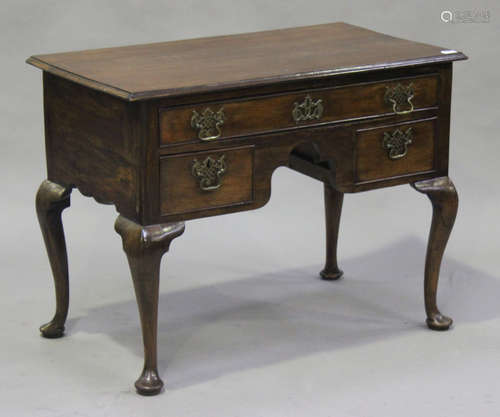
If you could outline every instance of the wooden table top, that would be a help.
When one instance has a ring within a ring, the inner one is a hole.
[[[439,47],[397,38],[341,22],[268,31],[110,48],[32,56],[27,62],[48,72],[130,101],[244,87],[264,86],[275,82],[319,78],[332,75],[455,60],[466,59],[465,54]]]

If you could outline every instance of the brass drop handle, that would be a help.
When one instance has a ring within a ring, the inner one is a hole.
[[[225,115],[222,107],[215,113],[211,108],[207,107],[203,112],[199,113],[194,109],[191,119],[191,128],[198,130],[198,138],[203,141],[208,141],[217,139],[222,135],[221,127],[224,123]]]
[[[392,104],[393,112],[399,115],[409,114],[414,110],[414,106],[411,100],[413,99],[414,95],[414,89],[413,82],[405,86],[399,82],[396,86],[392,87],[386,87],[386,92],[384,98],[386,103]],[[409,105],[409,109],[401,109]]]
[[[408,128],[404,133],[401,129],[397,129],[391,132],[384,132],[384,135],[382,145],[383,148],[388,151],[388,155],[389,159],[393,160],[397,160],[402,158],[406,156],[408,151],[408,145],[412,144],[413,140],[413,128]]]
[[[226,172],[227,166],[224,154],[218,158],[214,158],[211,156],[207,156],[202,162],[195,158],[192,163],[191,172],[194,177],[198,180],[200,189],[204,191],[214,191],[220,188],[222,184],[221,182],[221,178]]]

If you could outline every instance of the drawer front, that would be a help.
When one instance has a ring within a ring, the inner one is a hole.
[[[436,118],[356,130],[355,178],[357,183],[369,182],[402,176],[430,172],[435,169],[436,151]]]
[[[178,214],[253,202],[253,176],[254,146],[223,149],[209,152],[195,152],[163,157],[160,161],[160,205],[161,215],[167,215]]]
[[[192,105],[160,109],[159,114],[160,141],[162,146],[181,143],[206,141],[302,126],[396,113],[405,114],[419,109],[437,106],[438,75],[430,75],[418,77],[315,90],[286,94],[232,101],[214,102],[201,105]]]

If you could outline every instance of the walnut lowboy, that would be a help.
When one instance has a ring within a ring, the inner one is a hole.
[[[260,208],[270,199],[272,173],[283,165],[324,182],[326,226],[326,264],[320,276],[331,281],[343,275],[337,264],[337,237],[344,193],[351,193],[408,183],[429,197],[434,209],[425,270],[425,303],[428,327],[437,330],[447,330],[453,321],[440,313],[435,302],[441,260],[456,214],[458,198],[448,174],[448,158],[452,62],[466,58],[461,52],[441,54],[442,48],[399,39],[342,23],[338,23],[266,32],[29,57],[28,62],[43,70],[45,125],[48,177],[41,185],[35,203],[55,282],[57,304],[55,317],[40,329],[45,337],[62,337],[68,309],[68,268],[61,213],[70,203],[70,192],[75,187],[100,202],[114,204],[120,214],[115,225],[129,261],[142,323],[145,359],[144,369],[135,386],[140,394],[153,395],[161,391],[163,383],[157,372],[157,316],[160,260],[174,238],[183,234],[185,220]],[[182,69],[171,60],[183,63]]]

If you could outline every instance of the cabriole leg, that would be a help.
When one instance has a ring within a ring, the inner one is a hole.
[[[344,273],[338,268],[337,259],[337,248],[339,228],[344,194],[338,191],[325,182],[324,185],[324,200],[325,212],[326,234],[326,261],[324,269],[320,273],[323,280],[338,280]]]
[[[70,206],[70,196],[71,190],[53,182],[46,180],[39,187],[36,197],[36,207],[37,215],[43,236],[53,275],[56,297],[56,311],[52,320],[40,327],[41,334],[45,337],[50,338],[57,338],[62,336],[64,332],[64,325],[67,317],[69,302],[69,293],[68,270],[67,252],[61,215],[63,210]]]
[[[425,305],[427,317],[427,324],[430,329],[437,330],[448,330],[452,323],[452,319],[441,314],[437,306],[437,292],[440,267],[444,251],[455,220],[458,207],[458,196],[455,188],[451,180],[447,177],[441,177],[428,180],[417,182],[412,185],[416,190],[427,195],[432,203],[433,211],[432,222],[428,242],[426,258],[424,286],[425,301]]]
[[[159,393],[164,385],[158,374],[157,365],[157,323],[158,309],[160,264],[163,254],[168,251],[171,241],[184,232],[184,223],[174,223],[146,226],[142,226],[120,215],[115,222],[115,230],[122,236],[123,248],[127,256],[134,285],[140,316],[144,347],[144,367],[141,375],[135,384],[138,393],[144,395],[154,395]]]

